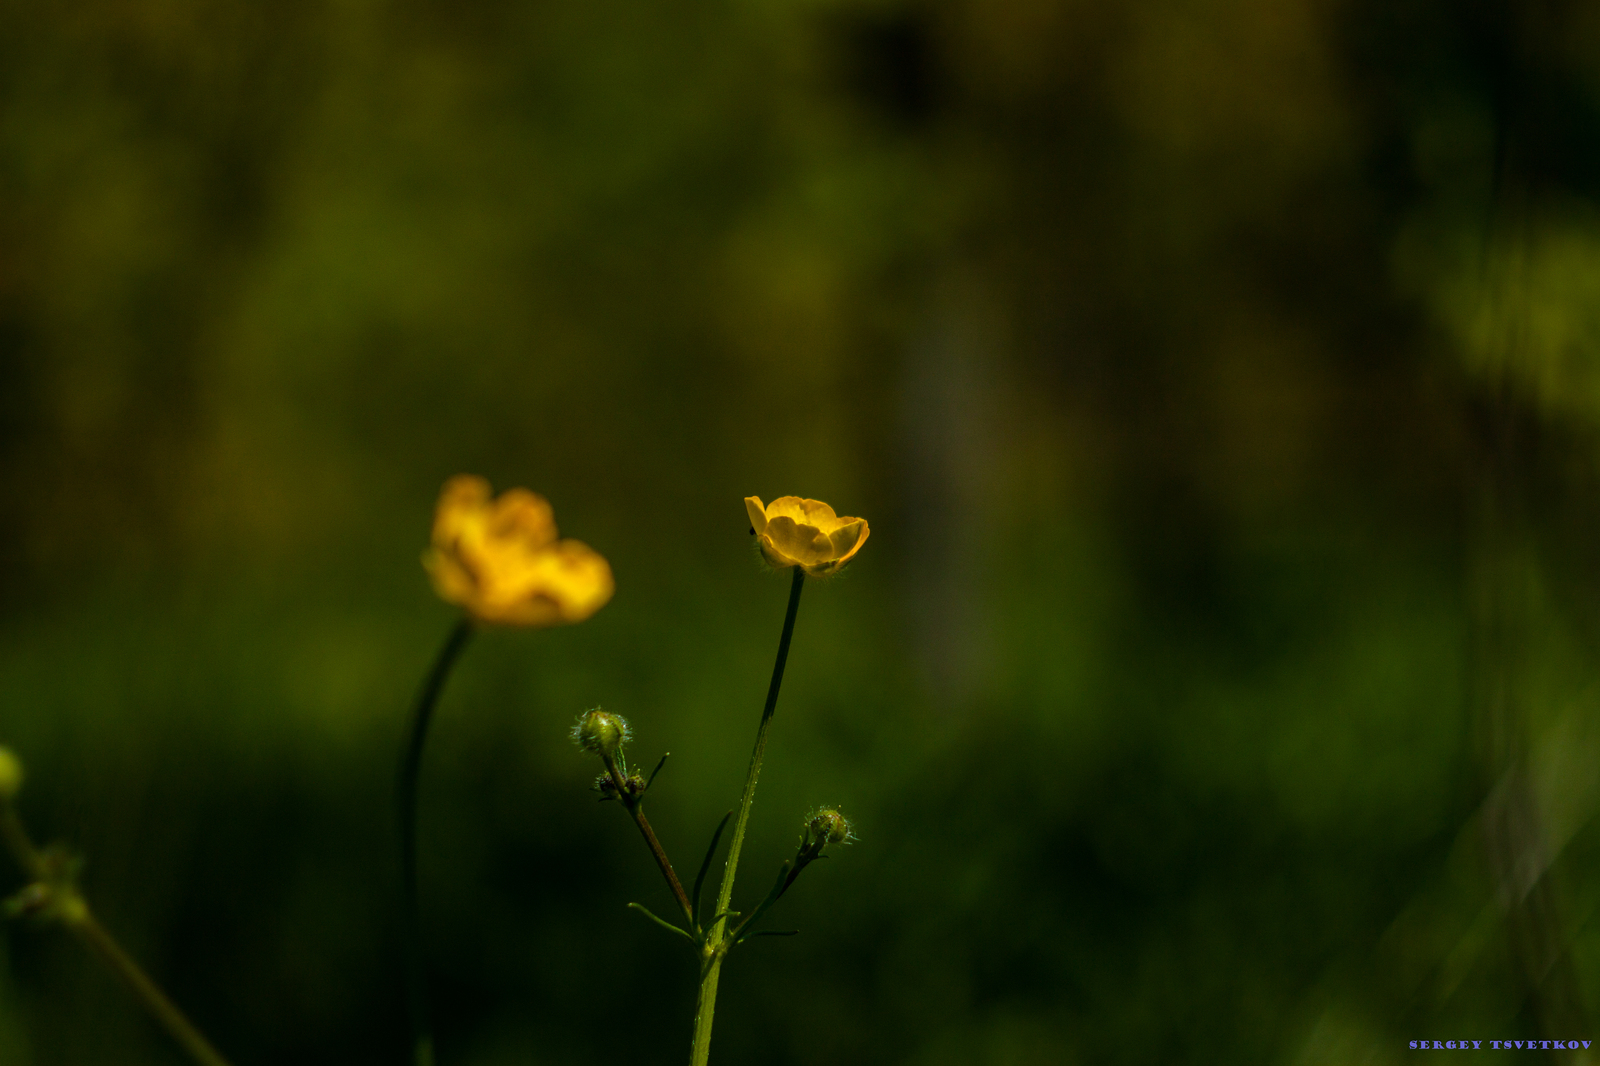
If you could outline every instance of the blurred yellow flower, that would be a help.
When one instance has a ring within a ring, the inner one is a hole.
[[[771,565],[781,569],[799,566],[809,575],[821,576],[833,573],[845,564],[867,540],[870,528],[864,519],[837,516],[828,503],[786,495],[765,506],[758,496],[746,498],[745,502],[753,530],[757,536],[762,554]]]
[[[513,626],[545,627],[578,622],[590,617],[611,598],[615,587],[609,565],[603,557],[577,540],[558,540],[551,507],[543,497],[521,488],[510,489],[493,500],[489,484],[479,476],[457,475],[444,484],[437,506],[430,549],[422,559],[440,597],[467,610],[471,616],[482,623]]]

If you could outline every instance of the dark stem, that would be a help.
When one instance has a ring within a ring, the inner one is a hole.
[[[775,712],[806,575],[801,568],[795,567],[772,676],[758,729],[723,877],[714,914],[726,912],[731,904],[731,897],[753,798],[763,760],[770,722]]]
[[[0,800],[0,837],[35,885],[48,891],[47,897],[61,923],[71,929],[94,955],[108,966],[175,1041],[201,1066],[228,1066],[228,1062],[158,986],[120,946],[98,921],[73,883],[52,883],[51,872],[45,857],[35,846],[10,803]]]
[[[795,626],[800,598],[806,576],[803,569],[795,567],[784,621],[766,702],[763,710],[762,725],[773,715],[779,696],[791,640]]]
[[[432,1023],[429,1008],[417,886],[417,817],[418,786],[423,749],[437,701],[451,669],[473,632],[471,619],[464,617],[451,631],[426,678],[414,710],[400,768],[397,791],[402,887],[404,958],[415,1066],[434,1066]]]
[[[603,761],[625,807],[642,834],[668,885],[692,927],[694,920],[693,908],[665,852],[642,809],[641,797],[629,795],[624,778],[612,757],[602,755]]]
[[[201,1066],[229,1066],[227,1061],[133,960],[80,901],[80,910],[66,922],[90,951],[100,959],[132,992],[184,1050]]]
[[[691,1056],[691,1066],[707,1066],[721,964],[731,943],[727,918],[739,860],[762,763],[770,724],[777,702],[806,575],[801,568],[795,567],[771,682],[760,722],[712,920],[706,934]]]
[[[787,873],[776,887],[771,897],[771,903],[775,903],[784,895],[797,879],[800,874],[817,856],[803,853],[789,866]]]
[[[781,867],[773,888],[766,899],[728,935],[728,939],[736,943],[746,937],[745,931],[764,915],[787,891],[806,867],[817,858],[821,857],[820,852],[803,847],[794,859]]]

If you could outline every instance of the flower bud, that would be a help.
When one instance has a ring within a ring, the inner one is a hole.
[[[818,850],[829,844],[847,843],[851,836],[851,826],[847,819],[835,808],[821,808],[812,815],[807,824],[806,829]]]
[[[630,799],[642,795],[645,790],[645,780],[637,773],[623,774],[623,786],[620,794],[613,776],[608,772],[598,775],[594,785],[594,790],[600,793],[603,801],[616,800],[621,796]]]
[[[595,708],[581,715],[570,733],[573,740],[582,750],[604,757],[615,757],[620,748],[630,740],[629,724],[620,716]]]
[[[10,749],[0,746],[0,802],[11,801],[20,791],[24,777],[22,765],[20,761]]]

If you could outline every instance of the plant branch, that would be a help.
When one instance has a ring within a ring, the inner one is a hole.
[[[637,826],[676,900],[692,927],[694,920],[693,907],[665,852],[642,809],[642,797],[632,793],[613,756],[602,754],[602,758],[620,799]]]
[[[783,626],[768,693],[759,726],[736,819],[723,879],[718,893],[716,911],[721,912],[728,910],[755,791],[762,765],[770,723],[773,718],[783,678],[805,576],[801,568],[795,567]]]
[[[775,712],[806,574],[795,566],[771,681],[759,725],[714,912],[716,916],[707,930],[702,953],[702,968],[691,1056],[691,1066],[707,1066],[717,990],[721,965],[732,942],[727,935],[727,918],[739,859],[765,751],[770,723]]]
[[[200,1066],[229,1066],[228,1062],[136,962],[126,953],[93,914],[68,873],[65,877],[33,844],[10,802],[0,802],[0,836],[20,867],[33,879],[39,911],[67,926],[80,941],[116,975],[177,1044]]]
[[[425,680],[415,706],[401,762],[397,790],[404,935],[405,969],[415,1066],[433,1066],[434,1055],[417,887],[417,818],[418,790],[422,753],[436,704],[448,675],[474,630],[470,618],[463,617],[449,634]]]
[[[184,1050],[201,1066],[229,1066],[227,1061],[105,929],[80,898],[78,907],[65,908],[64,921],[93,954],[108,966]]]

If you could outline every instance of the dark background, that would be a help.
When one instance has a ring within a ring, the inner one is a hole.
[[[718,816],[738,798],[787,588],[751,552],[741,496],[813,495],[872,522],[872,540],[841,576],[806,592],[739,893],[760,891],[815,803],[843,804],[861,840],[810,871],[772,919],[803,934],[746,946],[726,967],[713,1062],[774,1064],[1393,1063],[1415,1038],[1596,1038],[1600,959],[1600,6],[1542,0],[760,0],[555,2],[11,0],[0,6],[0,732],[30,770],[21,808],[35,833],[86,853],[85,889],[103,917],[239,1065],[404,1063],[389,795],[408,703],[455,614],[432,596],[419,563],[440,482],[461,470],[546,493],[563,528],[612,560],[616,599],[581,627],[486,634],[466,653],[443,701],[423,781],[423,878],[443,1065],[684,1061],[696,975],[688,951],[622,905],[670,901],[624,815],[585,791],[597,768],[564,740],[575,713],[598,703],[633,719],[639,761],[672,750],[651,807],[667,849],[691,871]],[[14,924],[0,943],[0,1062],[27,1066],[179,1062],[159,1030],[59,931]]]

